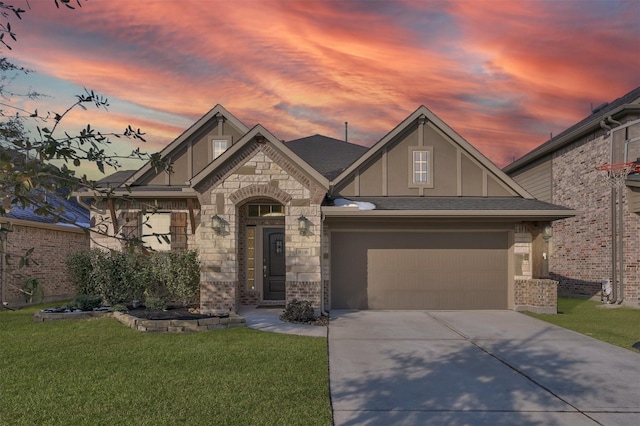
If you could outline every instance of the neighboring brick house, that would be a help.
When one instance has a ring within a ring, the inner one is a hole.
[[[612,190],[604,178],[607,172],[597,171],[595,167],[606,163],[635,162],[640,158],[640,86],[620,98],[597,107],[590,115],[503,169],[512,178],[540,200],[563,205],[581,211],[577,216],[554,223],[549,266],[552,278],[559,281],[559,294],[601,298],[601,283],[608,279],[613,285],[615,302],[636,305],[640,304],[640,174],[632,172],[614,197],[615,205],[612,209]]]
[[[47,200],[52,206],[64,208],[63,221],[77,224],[78,226],[56,222],[52,217],[36,214],[33,206],[26,208],[12,208],[6,216],[0,217],[0,225],[9,232],[0,232],[0,253],[2,253],[0,264],[0,296],[3,304],[10,306],[20,306],[26,303],[25,295],[22,291],[27,278],[36,278],[43,289],[45,302],[69,299],[75,297],[75,290],[67,276],[65,263],[69,254],[91,247],[87,231],[89,224],[89,212],[72,199],[69,200],[56,194],[47,193]],[[29,266],[19,268],[19,258],[32,248],[34,249]]]
[[[108,233],[140,236],[156,250],[198,248],[201,265],[200,306],[204,312],[236,310],[242,305],[281,305],[294,299],[310,300],[317,309],[526,309],[555,313],[555,282],[544,279],[543,230],[552,220],[574,216],[573,210],[536,200],[423,105],[369,149],[320,135],[284,142],[260,125],[249,128],[218,104],[159,153],[173,165],[171,173],[155,170],[150,163],[135,171],[122,172],[100,182],[115,187],[115,193],[124,199],[93,203],[92,221]],[[122,242],[107,236],[94,242],[113,249],[122,249]],[[169,244],[162,244],[145,234],[149,231],[171,235]],[[90,200],[91,193],[79,194]]]

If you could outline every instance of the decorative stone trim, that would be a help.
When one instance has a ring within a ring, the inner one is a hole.
[[[215,330],[240,327],[246,327],[246,319],[234,313],[225,316],[187,320],[154,320],[142,319],[135,317],[123,312],[114,312],[113,315],[115,319],[135,330],[145,332],[158,332],[179,333]]]
[[[527,280],[516,280],[514,284],[515,311],[527,311],[542,314],[557,314],[557,290],[558,282],[553,280],[545,279],[529,279]]]
[[[229,200],[237,205],[245,199],[257,197],[267,197],[272,198],[280,202],[281,204],[286,205],[292,198],[289,194],[275,186],[266,184],[253,184],[242,188],[234,192],[229,195]]]

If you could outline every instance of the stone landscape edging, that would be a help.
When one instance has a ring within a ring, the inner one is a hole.
[[[34,315],[34,321],[39,322],[69,319],[86,319],[107,317],[112,316],[121,323],[135,330],[145,332],[159,332],[178,333],[202,331],[216,330],[246,326],[246,318],[231,312],[228,316],[220,317],[211,317],[188,320],[171,319],[163,320],[154,320],[138,318],[123,312],[101,312],[97,311],[75,312],[55,312],[57,313],[37,311]]]
[[[212,317],[189,320],[172,319],[162,320],[141,319],[123,312],[113,312],[113,317],[123,324],[135,330],[145,332],[161,332],[178,333],[215,330],[240,327],[246,327],[246,319],[234,313],[230,313],[229,316],[221,317]]]

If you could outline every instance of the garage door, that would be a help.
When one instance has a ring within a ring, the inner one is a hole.
[[[331,237],[331,309],[432,309],[436,310],[483,309],[508,309],[508,232],[332,232]]]

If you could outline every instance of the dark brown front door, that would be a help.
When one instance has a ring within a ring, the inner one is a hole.
[[[263,231],[263,275],[264,300],[285,300],[285,282],[286,278],[285,255],[285,237],[284,230],[280,228],[265,228]]]

